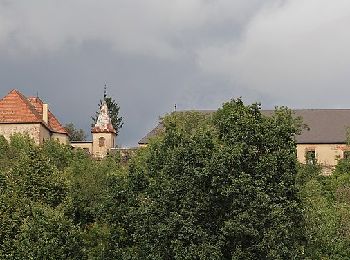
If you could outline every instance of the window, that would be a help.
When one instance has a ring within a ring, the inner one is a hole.
[[[105,145],[105,138],[104,137],[100,137],[99,140],[99,147],[104,147]]]
[[[343,158],[346,159],[350,159],[350,151],[344,151],[343,154]]]
[[[306,163],[309,164],[316,164],[316,155],[315,150],[310,150],[306,151],[306,156],[305,154],[306,159]]]

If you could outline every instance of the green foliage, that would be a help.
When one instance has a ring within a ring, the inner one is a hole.
[[[16,133],[10,137],[10,140],[11,146],[15,152],[25,152],[32,149],[34,146],[34,140],[29,137],[29,135],[24,135]]]
[[[18,162],[13,167],[9,174],[13,181],[14,189],[17,189],[20,193],[33,201],[45,203],[54,206],[60,205],[66,195],[66,188],[63,180],[56,167],[53,166],[45,155],[41,153],[37,147],[33,147],[28,153],[19,158]]]
[[[320,165],[316,164],[300,164],[299,162],[298,167],[298,173],[296,176],[296,182],[299,188],[302,189],[303,185],[304,185],[309,181],[313,179],[318,179],[321,174],[322,171],[322,167]]]
[[[0,135],[0,158],[1,158],[5,157],[8,152],[9,148],[9,144],[7,140],[6,140],[4,136]]]
[[[349,158],[347,159],[342,159],[338,160],[338,162],[335,169],[334,173],[338,176],[339,175],[348,175],[350,172],[350,160]]]
[[[225,103],[215,114],[179,112],[166,116],[163,121],[165,130],[152,140],[149,146],[138,150],[128,164],[120,163],[120,155],[109,156],[102,160],[94,160],[81,150],[74,150],[51,140],[38,147],[29,136],[15,135],[8,141],[0,135],[0,259],[348,259],[350,255],[350,160],[340,160],[332,176],[323,176],[321,167],[317,164],[301,165],[297,163],[294,136],[300,132],[302,124],[287,108],[276,108],[275,112],[268,116],[262,115],[258,103],[246,107],[240,99]]]
[[[71,141],[85,141],[87,136],[86,135],[85,131],[82,129],[77,129],[73,123],[69,123],[65,125],[65,128],[68,133],[69,139]]]
[[[127,173],[124,170],[120,169],[112,171],[106,170],[105,185],[105,194],[103,198],[102,207],[99,208],[95,223],[87,230],[86,234],[91,237],[88,241],[90,241],[89,252],[89,258],[108,259],[138,259],[135,248],[133,236],[133,230],[131,227],[133,219],[132,206],[133,195],[130,191]],[[106,166],[110,163],[109,161]]]
[[[19,234],[14,242],[14,250],[11,255],[16,259],[82,259],[84,255],[83,250],[83,242],[78,228],[58,210],[39,205],[33,205],[31,209],[31,215],[23,223],[20,228]]]
[[[131,240],[123,225],[128,207],[124,207],[129,197],[126,192],[127,188],[126,168],[121,168],[117,160],[113,157],[100,161],[93,160],[82,151],[75,151],[54,141],[45,142],[41,147],[36,146],[28,136],[14,135],[9,142],[0,137],[1,146],[0,177],[0,259],[115,259],[124,254],[121,244]]]
[[[2,189],[0,196],[0,255],[0,259],[13,259],[10,254],[15,251],[14,247],[14,243],[21,227],[26,218],[31,214],[31,210],[29,205],[30,201],[22,197],[11,189]]]
[[[10,156],[9,149],[10,149],[8,141],[6,140],[4,136],[0,135],[0,173],[6,169],[4,168],[7,168],[9,156]],[[1,179],[0,182],[1,184]]]
[[[93,223],[97,215],[99,215],[100,208],[103,204],[104,197],[106,196],[105,183],[107,174],[99,169],[99,163],[92,161],[90,158],[86,157],[77,161],[73,162],[71,166],[67,170],[67,177],[70,183],[69,200],[66,206],[67,214],[73,219],[74,223],[78,224],[84,227]]]
[[[305,259],[348,259],[350,255],[349,244],[350,246],[350,185],[349,162],[348,160],[340,160],[332,176],[326,176],[322,175],[322,167],[315,165],[301,165],[298,174],[300,193],[304,213],[306,238]]]
[[[45,141],[42,147],[42,154],[43,152],[49,161],[51,165],[52,163],[57,169],[62,170],[63,170],[70,165],[73,159],[74,155],[74,153],[72,149],[69,145],[65,145],[61,144],[57,141],[53,140]]]
[[[139,257],[145,259],[294,259],[300,257],[302,248],[303,222],[295,185],[296,163],[294,135],[300,128],[299,122],[293,119],[289,110],[284,108],[278,109],[272,117],[263,116],[258,105],[244,106],[241,100],[233,100],[224,105],[213,118],[194,113],[175,114],[164,120],[165,132],[162,137],[151,144],[140,162],[134,161],[140,165],[130,165],[132,187],[138,194],[136,199],[137,207],[132,225],[139,248]]]

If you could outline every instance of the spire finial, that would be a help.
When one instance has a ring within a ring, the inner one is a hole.
[[[107,94],[107,84],[105,84],[104,87],[104,100],[106,100]]]

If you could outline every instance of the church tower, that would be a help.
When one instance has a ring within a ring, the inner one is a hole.
[[[108,154],[111,149],[115,147],[116,132],[112,125],[111,120],[108,113],[108,109],[106,101],[104,100],[100,108],[99,114],[96,122],[94,126],[91,131],[93,140],[92,149],[92,153],[94,157],[99,158],[103,158]]]

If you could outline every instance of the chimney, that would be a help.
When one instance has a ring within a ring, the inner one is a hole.
[[[43,104],[43,111],[42,115],[44,123],[48,124],[48,104]]]

